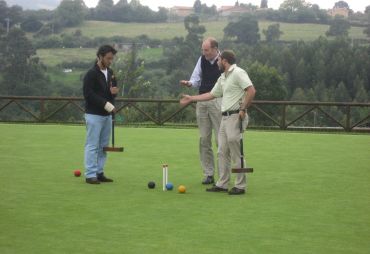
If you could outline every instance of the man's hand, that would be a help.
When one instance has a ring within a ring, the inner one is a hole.
[[[192,102],[192,96],[188,95],[182,95],[182,98],[180,100],[180,104],[181,106],[185,106]]]
[[[246,114],[244,110],[240,110],[239,112],[239,116],[242,121],[243,119],[244,121],[245,117]]]
[[[118,94],[120,89],[117,87],[115,87],[111,86],[110,89],[112,95],[117,95]]]
[[[190,81],[182,80],[180,81],[180,85],[188,87],[191,87],[192,85]]]

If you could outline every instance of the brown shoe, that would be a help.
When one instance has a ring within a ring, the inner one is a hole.
[[[97,175],[97,179],[98,181],[107,183],[109,182],[113,182],[113,180],[109,178],[105,177],[104,173],[100,173],[98,174]]]
[[[93,178],[86,178],[86,183],[91,184],[100,184],[100,181],[95,177],[91,177]]]

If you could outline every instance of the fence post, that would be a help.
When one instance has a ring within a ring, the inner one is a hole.
[[[284,103],[282,110],[282,116],[280,129],[285,130],[286,128],[286,107],[287,107]]]
[[[40,113],[39,122],[44,122],[45,112],[45,103],[44,99],[40,99]]]
[[[157,107],[158,107],[157,110],[157,120],[159,124],[160,125],[164,125],[162,124],[161,113],[161,108],[162,102],[158,102]]]
[[[350,132],[351,130],[351,110],[350,105],[347,105],[346,108],[346,130],[344,131]]]

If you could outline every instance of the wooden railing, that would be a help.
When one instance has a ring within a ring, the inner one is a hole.
[[[265,128],[286,130],[291,129],[320,130],[339,130],[348,132],[357,131],[370,132],[370,103],[347,103],[323,102],[279,101],[254,101],[249,111],[252,120],[250,127],[257,128]],[[82,97],[50,97],[28,96],[0,96],[0,122],[27,122],[46,123],[63,122],[82,123],[84,110],[83,105],[84,101]],[[178,100],[172,100],[125,98],[117,98],[116,103],[118,114],[128,108],[139,113],[144,120],[139,121],[148,124],[162,125],[182,122],[177,119],[187,107],[195,107],[195,104],[191,104],[185,107],[181,107],[178,103]],[[56,115],[63,111],[68,116],[73,114],[76,116],[68,120],[55,119]],[[137,124],[140,122],[127,120],[125,124]],[[65,112],[67,107],[73,107],[75,110]],[[155,107],[151,106],[143,107],[147,104],[155,104]],[[194,121],[190,121],[190,125],[195,125],[195,117]],[[301,119],[306,119],[304,123],[300,123]],[[168,112],[169,104],[172,111]],[[313,119],[312,124],[307,118]],[[186,113],[195,115],[192,109],[192,113]],[[330,124],[324,124],[328,122],[329,120]]]

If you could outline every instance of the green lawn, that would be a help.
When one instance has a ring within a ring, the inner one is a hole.
[[[245,134],[245,147],[250,163],[255,169],[255,173],[249,175],[249,192],[243,196],[229,196],[225,194],[204,192],[205,187],[200,184],[201,176],[198,158],[198,133],[196,129],[185,129],[117,128],[117,144],[125,146],[125,152],[121,154],[110,154],[105,173],[116,181],[112,184],[86,185],[83,178],[73,177],[72,170],[83,167],[84,126],[72,126],[0,124],[1,189],[0,194],[0,253],[141,253],[203,253],[243,254],[248,253],[275,253],[280,254],[319,253],[368,254],[370,249],[370,135],[323,134],[251,131]],[[161,163],[169,163],[169,179],[177,186],[183,183],[187,188],[187,194],[179,194],[175,191],[163,192],[159,186],[153,190],[146,189],[147,181],[154,180],[160,186],[162,172]]]
[[[68,28],[63,32],[72,33],[78,28],[82,31],[83,35],[91,37],[102,36],[109,37],[119,35],[129,37],[135,37],[144,34],[148,35],[150,38],[163,39],[170,39],[176,36],[186,36],[186,31],[182,22],[174,23],[120,23],[101,21],[86,21],[80,27],[74,28]],[[281,40],[300,40],[311,41],[317,39],[320,35],[324,36],[329,27],[328,25],[314,24],[302,24],[280,23],[280,30],[285,33],[281,36]],[[202,22],[201,24],[205,26],[207,30],[205,36],[213,36],[218,39],[222,39],[224,35],[223,30],[229,22],[224,20],[222,21]],[[364,28],[356,27],[352,27],[350,30],[350,37],[356,39],[363,39],[367,37],[363,33]],[[267,28],[270,25],[277,22],[263,21],[259,21],[261,39],[265,39],[262,30]]]

